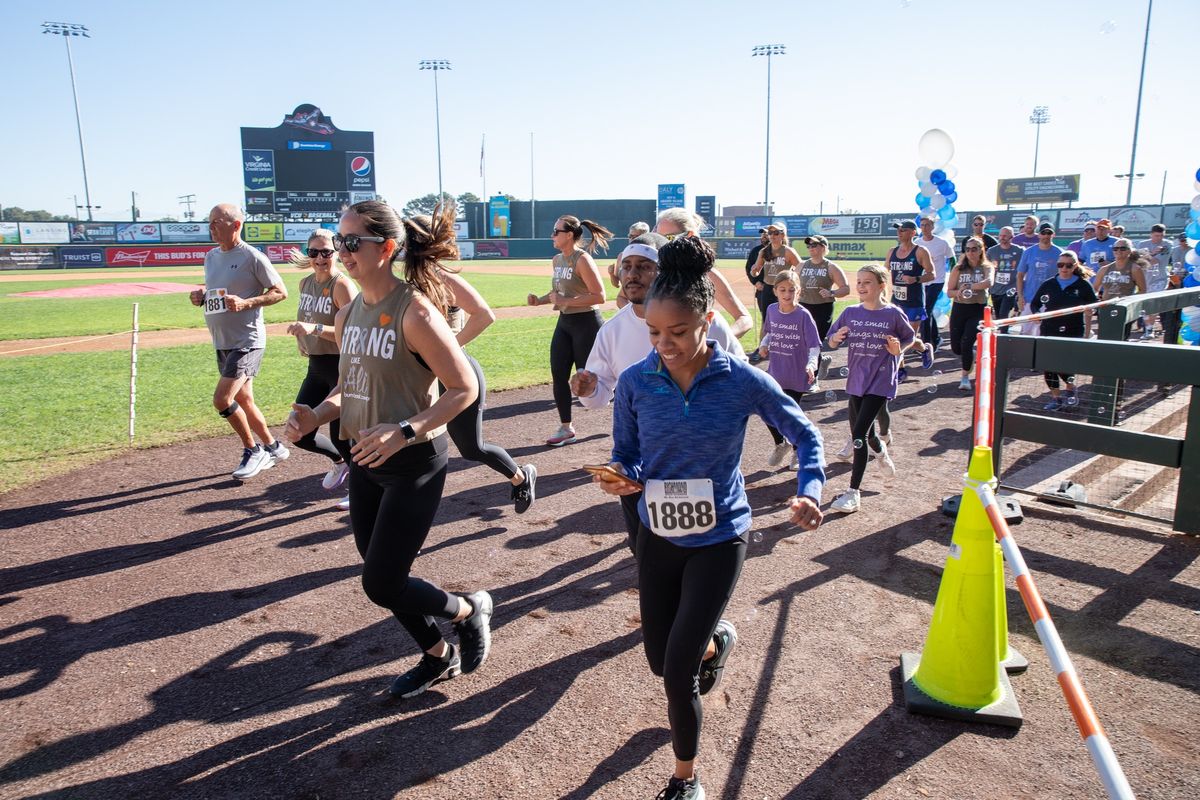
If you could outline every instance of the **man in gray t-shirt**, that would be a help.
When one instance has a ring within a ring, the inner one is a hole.
[[[244,450],[241,462],[232,474],[235,479],[245,480],[287,458],[289,451],[275,440],[253,398],[252,381],[261,364],[266,335],[261,308],[286,300],[287,292],[282,280],[265,255],[242,241],[240,233],[244,220],[241,210],[229,203],[213,207],[209,217],[210,234],[217,245],[205,257],[205,288],[192,291],[190,297],[192,304],[202,307],[216,352],[220,378],[213,396],[213,403],[221,416],[225,418],[242,441]],[[256,434],[263,444],[255,442]]]
[[[990,292],[993,308],[997,317],[1003,319],[1020,312],[1021,305],[1016,292],[1017,275],[1016,270],[1025,249],[1014,243],[1014,229],[1010,226],[1005,226],[999,230],[999,244],[986,250],[987,259],[995,265],[995,275]]]

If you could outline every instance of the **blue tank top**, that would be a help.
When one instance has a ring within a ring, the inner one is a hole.
[[[924,292],[922,283],[906,284],[900,281],[901,276],[910,275],[920,280],[924,273],[924,269],[917,260],[918,247],[914,245],[908,256],[901,258],[897,256],[897,248],[893,248],[888,255],[888,266],[891,272],[893,285],[892,294],[892,303],[902,307],[924,307]]]

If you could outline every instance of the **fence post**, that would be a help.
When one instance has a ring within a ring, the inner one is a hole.
[[[129,402],[128,427],[128,436],[131,444],[135,434],[135,416],[138,338],[139,334],[139,304],[134,302],[132,314],[132,327]]]
[[[1200,492],[1196,488],[1200,483],[1200,386],[1192,386],[1179,474],[1174,517],[1172,526],[1174,530],[1191,534],[1200,534]]]

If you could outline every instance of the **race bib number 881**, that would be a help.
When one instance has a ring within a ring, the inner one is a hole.
[[[713,488],[711,479],[685,479],[681,480],[647,480],[645,487],[645,497],[651,530],[658,535],[668,538],[704,533],[714,529],[716,521]]]

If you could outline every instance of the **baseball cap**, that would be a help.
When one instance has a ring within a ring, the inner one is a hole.
[[[1097,226],[1097,222],[1093,220],[1089,220],[1085,223],[1084,230],[1095,230]]]
[[[891,224],[891,228],[899,230],[916,230],[917,226],[915,222],[911,220],[904,220],[902,221],[893,221]]]
[[[828,247],[828,241],[826,237],[818,234],[806,237],[804,241],[806,245],[812,246],[813,245],[819,245]]]
[[[759,235],[767,232],[767,228],[765,227],[760,227],[758,230]]]
[[[1104,218],[1097,221],[1096,225],[1111,228],[1112,224],[1108,218]]]
[[[1048,222],[1042,222],[1038,228],[1038,233],[1054,233],[1055,231],[1054,227]]]

